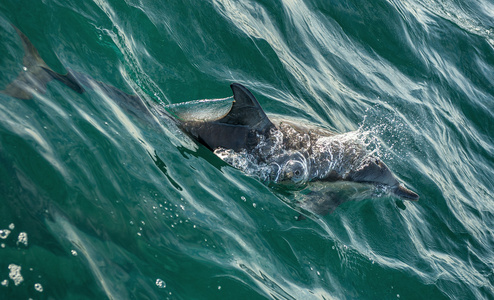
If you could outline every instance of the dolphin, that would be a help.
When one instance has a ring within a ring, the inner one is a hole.
[[[286,182],[299,185],[314,181],[349,181],[379,185],[387,188],[398,197],[410,200],[418,200],[419,196],[399,182],[397,178],[380,158],[367,151],[357,138],[351,136],[338,134],[325,129],[312,126],[305,126],[285,120],[270,120],[253,94],[241,84],[233,83],[231,87],[233,94],[232,106],[226,114],[215,119],[202,120],[196,118],[194,114],[182,116],[176,119],[178,126],[195,140],[214,152],[228,163],[248,172],[256,173],[260,177],[268,181],[281,182]]]
[[[351,133],[339,134],[318,126],[301,124],[287,120],[268,117],[255,97],[246,87],[238,83],[231,84],[233,98],[207,100],[175,104],[164,106],[154,103],[147,103],[135,95],[129,95],[114,87],[93,80],[88,76],[74,72],[63,74],[56,73],[48,67],[27,37],[14,26],[21,39],[25,54],[23,61],[24,69],[15,80],[0,92],[19,99],[31,99],[33,93],[44,93],[48,82],[58,80],[78,93],[84,93],[83,85],[94,88],[95,85],[111,94],[113,99],[128,111],[143,118],[147,118],[152,114],[171,119],[184,132],[197,142],[208,148],[227,163],[266,182],[291,186],[297,189],[313,181],[325,182],[348,181],[384,187],[400,198],[410,200],[418,200],[418,194],[404,186],[381,159],[365,149],[364,145]]]

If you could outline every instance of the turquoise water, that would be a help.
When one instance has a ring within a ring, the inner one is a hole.
[[[46,93],[26,102],[0,94],[0,299],[411,299],[494,299],[494,136],[494,3],[483,0],[328,1],[308,0],[262,1],[211,0],[207,1],[50,1],[0,1],[0,90],[22,71],[23,48],[11,24],[16,25],[29,37],[49,66],[59,72],[71,69],[140,96],[148,102],[171,104],[192,100],[231,97],[230,83],[239,82],[250,88],[268,113],[303,119],[343,133],[361,128],[371,131],[382,159],[407,186],[420,194],[419,202],[408,202],[386,195],[343,203],[331,214],[297,221],[298,209],[279,189],[273,189],[231,167],[203,147],[198,146],[165,120],[146,120],[122,110],[108,95],[94,89],[80,95],[58,82],[51,82]]]

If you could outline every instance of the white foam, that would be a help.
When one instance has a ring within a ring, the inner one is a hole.
[[[21,274],[21,266],[16,265],[14,264],[10,264],[8,267],[10,271],[9,274],[10,279],[14,281],[14,283],[16,286],[23,282],[24,280],[23,276]]]
[[[21,232],[18,237],[17,244],[24,244],[26,247],[28,244],[28,237],[26,232]]]

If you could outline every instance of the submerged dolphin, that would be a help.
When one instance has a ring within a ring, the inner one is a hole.
[[[205,146],[229,164],[257,177],[264,181],[278,183],[289,183],[298,186],[314,181],[350,181],[383,186],[399,197],[410,200],[417,200],[419,196],[401,184],[385,164],[377,157],[368,152],[357,139],[347,134],[337,134],[328,130],[312,126],[305,126],[287,121],[280,121],[268,118],[255,97],[247,88],[235,82],[231,86],[233,93],[233,99],[205,100],[201,102],[201,107],[209,107],[206,113],[192,109],[187,103],[166,106],[166,112],[163,107],[152,103],[152,111],[172,119],[179,128],[199,143]],[[58,80],[79,93],[85,92],[82,85],[91,86],[97,85],[101,88],[111,93],[117,102],[132,112],[142,116],[150,113],[146,106],[138,96],[127,94],[111,86],[92,80],[87,76],[78,73],[62,75],[51,70],[42,59],[36,49],[22,32],[14,27],[21,38],[25,53],[23,62],[24,69],[15,80],[0,92],[21,99],[30,99],[33,92],[44,93],[47,83],[53,79]],[[219,104],[223,105],[221,110],[214,107]]]

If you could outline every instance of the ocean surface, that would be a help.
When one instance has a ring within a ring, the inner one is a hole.
[[[0,91],[23,71],[23,48],[13,24],[28,36],[48,66],[59,73],[78,72],[161,106],[193,100],[231,97],[230,83],[237,82],[249,87],[267,113],[311,122],[339,133],[367,131],[371,147],[406,186],[420,194],[419,202],[405,201],[388,194],[373,193],[363,199],[351,198],[328,215],[307,214],[307,220],[296,220],[303,208],[281,188],[273,187],[229,165],[179,131],[174,124],[163,119],[144,120],[121,109],[116,100],[96,88],[79,94],[57,81],[49,82],[46,93],[37,93],[32,100],[20,100],[0,93],[0,299],[494,299],[494,2],[490,0],[334,0],[244,0],[164,1],[142,0],[43,1],[7,0],[0,1]]]

